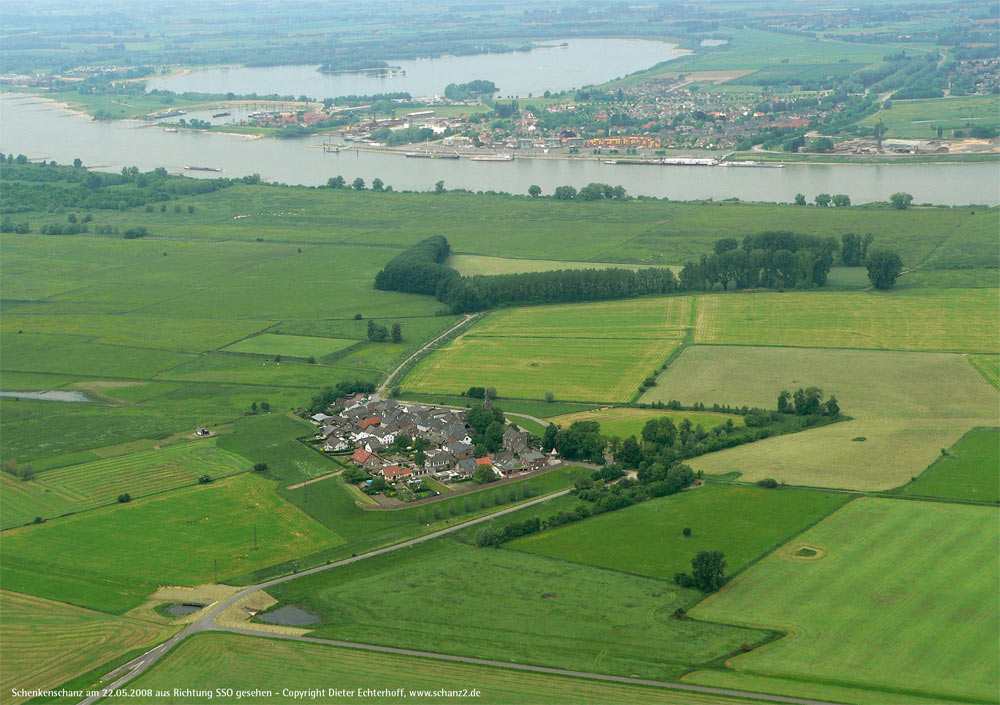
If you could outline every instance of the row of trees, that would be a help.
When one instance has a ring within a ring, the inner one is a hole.
[[[650,268],[635,270],[620,268],[560,270],[555,271],[461,277],[457,275],[440,279],[436,292],[438,299],[448,304],[453,312],[462,313],[478,311],[506,305],[537,303],[552,303],[603,300],[676,292],[679,287],[676,278],[668,268]]]
[[[391,329],[370,319],[367,328],[367,336],[370,341],[375,342],[388,342],[399,343],[403,340],[401,324],[397,322],[392,324]]]
[[[770,231],[744,237],[742,245],[734,238],[724,238],[716,243],[713,254],[702,256],[699,261],[687,263],[679,276],[683,288],[690,290],[721,290],[759,288],[810,288],[825,285],[834,256],[840,248],[837,238],[798,234],[786,231]]]
[[[621,185],[613,186],[604,183],[592,182],[577,190],[574,186],[564,185],[555,188],[553,196],[556,200],[578,200],[583,201],[606,200],[628,200],[627,192]],[[541,189],[536,185],[531,185],[528,190],[529,196],[536,197],[541,194]]]
[[[677,280],[668,268],[651,268],[636,270],[619,268],[574,270],[464,277],[444,263],[450,253],[450,245],[445,237],[438,235],[423,240],[395,257],[375,276],[375,289],[434,295],[457,313],[473,312],[505,305],[531,303],[549,303],[612,299],[675,292],[678,288]]]
[[[450,245],[444,236],[434,235],[421,241],[397,255],[376,275],[374,285],[376,289],[432,295],[438,294],[439,286],[444,281],[460,277],[455,270],[443,264],[450,253]]]
[[[823,402],[823,390],[813,386],[804,389],[800,388],[793,394],[785,390],[780,393],[777,400],[777,413],[782,414],[793,414],[801,416],[810,416],[821,415],[836,418],[840,413],[839,403],[833,394]]]

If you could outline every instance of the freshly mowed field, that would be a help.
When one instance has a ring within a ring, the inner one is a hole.
[[[948,454],[940,456],[917,479],[900,490],[902,495],[930,496],[996,502],[1000,501],[1000,428],[977,428],[970,431],[948,450]]]
[[[698,299],[695,343],[802,346],[966,352],[996,352],[1000,346],[1000,319],[996,314],[1000,290],[947,289],[943,290],[914,290],[897,293],[868,292],[764,293],[704,296]]]
[[[640,269],[650,265],[604,262],[575,261],[544,259],[523,259],[463,254],[452,254],[445,263],[464,276],[506,274],[530,272],[542,272],[567,269],[594,269],[617,268]],[[682,267],[670,267],[676,273]]]
[[[796,348],[697,345],[686,348],[641,399],[644,403],[677,399],[688,405],[696,401],[775,408],[778,392],[813,386],[837,397],[843,414],[851,420],[793,434],[775,437],[691,459],[691,466],[711,474],[742,473],[740,480],[753,481],[769,477],[792,484],[885,491],[899,486],[918,474],[939,455],[940,448],[950,446],[972,427],[995,424],[998,394],[959,354]]]
[[[963,96],[932,99],[894,100],[890,110],[882,110],[860,122],[864,125],[875,125],[881,118],[888,138],[910,138],[931,139],[937,137],[937,127],[945,129],[945,137],[951,137],[951,130],[958,129],[968,131],[972,125],[1000,129],[1000,98],[993,96]]]
[[[69,512],[92,508],[114,502],[119,495],[126,493],[136,498],[195,483],[203,474],[218,479],[250,469],[250,463],[240,456],[216,447],[214,439],[167,446],[159,450],[151,450],[64,467],[39,473],[33,481],[25,482],[11,479],[5,472],[0,481],[3,491],[0,497],[3,529],[24,524],[39,516],[47,519]]]
[[[194,635],[133,683],[131,687],[172,692],[179,682],[198,690],[213,690],[217,687],[251,690],[267,682],[276,692],[270,703],[301,703],[281,696],[281,690],[330,689],[331,684],[350,683],[350,688],[459,691],[474,688],[480,690],[480,697],[448,697],[448,703],[479,703],[485,705],[606,705],[610,703],[628,703],[636,705],[723,705],[750,701],[708,694],[685,692],[472,665],[310,643],[299,643],[267,638],[220,633]],[[134,698],[130,701],[152,705],[184,705],[214,701],[189,697],[176,698],[168,697]],[[314,703],[357,703],[358,697],[338,698],[328,695],[309,699]],[[413,698],[379,697],[379,703],[412,702]],[[436,702],[425,697],[421,701]]]
[[[421,360],[401,383],[407,391],[422,393],[437,391],[455,395],[474,385],[496,387],[502,396],[541,398],[550,390],[559,399],[587,401],[626,402],[636,393],[643,378],[651,374],[662,364],[679,341],[586,340],[567,338],[485,338],[467,334],[458,338],[447,347]]]
[[[205,485],[192,487],[51,521],[41,525],[14,529],[4,533],[3,588],[118,614],[138,605],[161,584],[194,585],[213,581],[216,559],[220,580],[339,543],[344,540],[274,494],[272,482],[247,474]],[[258,549],[253,548],[254,526],[258,537]]]
[[[1000,391],[1000,355],[971,355],[969,358],[971,364],[995,387]]]
[[[389,556],[372,558],[344,569],[310,576],[268,589],[283,604],[300,604],[323,618],[312,635],[323,637],[620,675],[670,679],[694,665],[733,652],[742,642],[758,643],[770,633],[672,618],[677,607],[686,607],[700,598],[700,593],[680,589],[668,582],[559,561],[515,551],[479,549],[447,540],[413,547]]]
[[[282,335],[271,333],[264,333],[240,341],[227,346],[221,350],[228,352],[274,355],[279,354],[283,356],[306,358],[313,357],[318,358],[346,348],[356,344],[358,340],[294,335]]]
[[[401,383],[407,392],[457,394],[474,385],[496,387],[502,397],[542,398],[548,390],[563,400],[626,402],[636,393],[642,380],[659,368],[682,339],[690,320],[693,300],[689,297],[671,297],[620,302],[517,308],[492,313],[446,347],[422,359]]]
[[[634,408],[607,408],[552,417],[550,422],[566,427],[577,421],[596,421],[600,423],[601,433],[607,436],[616,436],[623,439],[633,435],[640,438],[643,426],[651,419],[668,418],[676,425],[685,419],[689,420],[693,427],[700,425],[706,430],[732,419],[734,424],[743,426],[742,416],[710,412],[654,410]]]
[[[761,625],[787,630],[790,636],[727,662],[738,672],[805,681],[811,680],[938,697],[950,702],[971,698],[992,702],[1000,687],[1000,605],[996,598],[1000,585],[1000,568],[995,557],[1000,525],[994,508],[928,502],[859,498],[744,573],[689,612],[694,618],[738,624]],[[804,546],[819,552],[809,559],[794,555]]]
[[[847,502],[850,496],[839,493],[783,488],[769,490],[749,487],[708,484],[696,489],[646,502],[514,541],[509,548],[560,559],[669,580],[678,572],[691,572],[690,561],[699,550],[722,550],[726,555],[728,575],[734,573]],[[681,531],[686,527],[692,529],[692,535],[686,538]]]
[[[5,693],[4,703],[23,703],[30,698],[11,696],[11,688],[45,689],[58,687],[67,681],[122,654],[164,640],[171,630],[163,626],[139,620],[112,616],[99,612],[4,590],[0,592],[0,609],[3,615],[3,628],[0,632],[0,647],[4,655],[0,678],[0,688]]]

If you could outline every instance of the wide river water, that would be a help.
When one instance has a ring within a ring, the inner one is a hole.
[[[856,203],[884,200],[898,190],[912,194],[916,203],[997,205],[1000,201],[1000,168],[996,163],[868,165],[789,165],[785,168],[664,167],[608,165],[595,160],[523,159],[503,163],[462,160],[409,159],[395,154],[346,151],[333,155],[309,146],[323,143],[323,138],[287,140],[246,138],[242,136],[193,132],[165,133],[162,129],[137,121],[96,122],[37,97],[20,94],[0,94],[0,151],[69,164],[78,156],[88,166],[117,172],[124,166],[136,166],[145,171],[162,166],[174,173],[213,177],[221,174],[184,171],[185,164],[224,168],[223,176],[237,177],[258,172],[264,180],[292,184],[319,185],[339,174],[351,181],[359,175],[369,183],[376,176],[397,189],[428,190],[441,178],[447,187],[524,193],[530,184],[538,184],[546,195],[563,183],[579,187],[593,181],[623,185],[630,194],[685,200],[710,198],[789,202],[798,191],[810,198],[817,193],[845,193]]]
[[[540,96],[547,90],[560,91],[613,80],[685,54],[673,44],[647,40],[606,39],[588,39],[556,40],[531,51],[390,61],[405,70],[405,75],[378,77],[363,73],[324,74],[317,71],[317,65],[261,67],[229,67],[197,70],[147,81],[147,89],[165,89],[177,92],[256,94],[303,95],[319,100],[342,95],[363,95],[392,92],[408,92],[415,96],[432,96],[443,93],[447,83],[463,83],[478,79],[492,80],[499,89],[498,96]]]

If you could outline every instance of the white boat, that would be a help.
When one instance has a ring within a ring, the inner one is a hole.
[[[657,162],[662,165],[704,166],[716,166],[720,163],[714,159],[688,158],[665,158]]]
[[[163,131],[167,133],[175,133],[179,132],[177,128],[163,128]]]
[[[496,162],[509,162],[514,160],[514,155],[510,154],[496,154],[494,155],[480,155],[471,157],[469,161]]]

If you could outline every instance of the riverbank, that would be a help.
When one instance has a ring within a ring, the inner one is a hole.
[[[893,154],[871,155],[800,154],[761,152],[726,152],[702,150],[663,150],[664,154],[653,155],[591,154],[570,154],[565,151],[486,149],[469,150],[449,148],[437,143],[426,142],[393,147],[382,147],[358,143],[347,143],[339,147],[341,152],[357,151],[405,156],[409,153],[427,154],[438,159],[457,154],[462,159],[508,153],[515,160],[560,160],[568,162],[610,162],[618,160],[649,160],[648,164],[614,164],[618,167],[681,166],[654,164],[657,159],[714,159],[721,163],[745,161],[763,162],[765,168],[787,163],[807,165],[862,165],[883,166],[897,164],[955,164],[1000,161],[1000,152],[990,152],[966,154],[914,155]],[[323,134],[340,136],[340,132],[329,132]],[[325,145],[309,145],[318,148]]]

